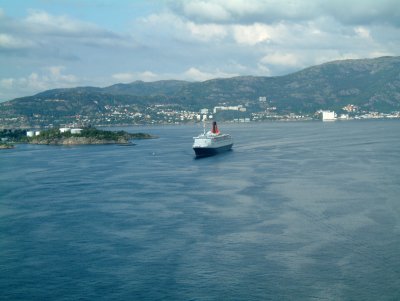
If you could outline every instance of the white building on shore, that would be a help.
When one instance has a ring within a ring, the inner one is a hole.
[[[218,106],[214,107],[213,112],[215,115],[218,112],[223,111],[227,111],[227,110],[231,111],[235,111],[246,112],[246,108],[242,105],[239,105],[235,106]]]
[[[63,133],[68,132],[72,129],[70,128],[59,128],[60,133]]]
[[[323,111],[321,112],[322,116],[322,120],[325,121],[332,121],[336,120],[337,116],[335,112],[333,111]]]
[[[70,130],[71,134],[81,134],[82,130],[83,129],[78,128],[74,128]]]
[[[26,132],[26,136],[29,137],[39,136],[41,132],[39,131],[35,131],[31,130]]]

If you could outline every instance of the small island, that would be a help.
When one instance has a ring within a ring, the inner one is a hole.
[[[0,149],[10,149],[14,148],[14,145],[12,144],[4,143],[0,143]]]
[[[87,127],[82,129],[58,128],[42,131],[10,130],[4,130],[0,131],[0,137],[3,137],[15,143],[42,144],[45,145],[89,145],[110,144],[133,145],[132,140],[135,139],[151,139],[155,137],[145,133],[129,133],[125,131],[114,131],[100,130],[94,127]],[[3,144],[5,148],[11,144]]]

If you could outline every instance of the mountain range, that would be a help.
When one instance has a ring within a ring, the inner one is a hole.
[[[348,104],[354,104],[367,111],[377,111],[384,112],[400,110],[400,57],[381,57],[379,58],[335,61],[307,68],[288,75],[271,77],[251,76],[242,76],[230,78],[214,79],[201,82],[192,82],[173,80],[150,82],[137,81],[129,84],[116,84],[105,88],[93,87],[83,87],[48,90],[32,96],[19,98],[0,104],[0,113],[9,115],[26,116],[37,114],[54,116],[75,115],[89,115],[96,112],[100,112],[108,105],[119,105],[123,104],[136,105],[141,108],[154,104],[176,104],[182,108],[192,110],[198,110],[202,108],[212,108],[223,103],[234,105],[252,102],[258,102],[259,96],[265,96],[269,105],[274,106],[281,112],[303,112],[310,113],[320,109],[330,109],[337,110]]]

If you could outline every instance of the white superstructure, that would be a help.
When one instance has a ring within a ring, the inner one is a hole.
[[[231,144],[234,142],[229,134],[215,134],[210,131],[208,132],[200,135],[196,137],[194,137],[194,141],[193,148],[197,147],[201,147],[216,148]]]

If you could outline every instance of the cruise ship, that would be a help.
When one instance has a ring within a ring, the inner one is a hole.
[[[193,150],[195,151],[196,157],[201,157],[210,156],[226,151],[231,150],[233,145],[233,141],[232,137],[228,134],[222,134],[218,129],[217,124],[214,120],[211,131],[206,132],[205,127],[204,128],[204,132],[198,136],[193,138],[194,139]]]

